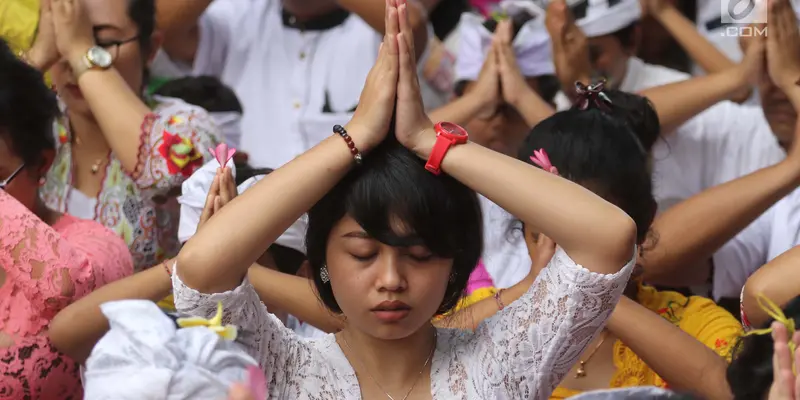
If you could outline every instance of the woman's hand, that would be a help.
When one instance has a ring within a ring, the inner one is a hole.
[[[574,91],[574,82],[579,81],[586,83],[590,81],[592,68],[589,55],[588,42],[585,35],[575,23],[574,18],[565,1],[557,0],[550,3],[547,8],[545,24],[551,37],[554,63],[557,76],[565,93],[571,95]]]
[[[499,105],[500,99],[500,82],[498,72],[498,66],[497,47],[494,41],[490,48],[481,70],[472,90],[469,95],[479,99],[483,105],[476,116],[477,118],[487,119],[494,116]]]
[[[796,84],[800,78],[800,33],[797,25],[795,13],[789,0],[769,0],[768,35],[766,39],[767,43],[767,50],[768,70],[771,80],[788,95],[797,89]]]
[[[399,55],[399,76],[397,86],[397,98],[395,132],[398,141],[426,160],[435,140],[435,134],[432,129],[433,124],[424,109],[417,74],[413,33],[409,21],[406,0],[397,0],[400,32],[397,36]]]
[[[762,36],[754,36],[748,41],[747,46],[743,48],[744,52],[744,56],[741,62],[734,67],[737,70],[743,89],[749,92],[751,88],[757,84],[763,72],[766,59],[766,39]]]
[[[496,50],[498,57],[499,72],[503,98],[505,102],[519,109],[520,102],[525,98],[525,94],[532,90],[528,85],[518,66],[512,43],[513,26],[510,20],[507,19],[500,22],[497,26],[494,42],[496,43]]]
[[[674,6],[670,1],[666,0],[640,0],[641,7],[642,11],[642,18],[649,16],[658,19],[662,11],[666,9]]]
[[[198,224],[197,231],[214,215],[219,212],[219,210],[230,202],[234,198],[239,194],[230,168],[227,167],[218,169],[211,186],[202,212]]]
[[[40,14],[37,32],[35,40],[32,46],[26,55],[30,63],[36,68],[43,72],[45,72],[57,62],[60,57],[56,42],[53,19],[51,0],[42,0],[40,4]]]
[[[51,0],[53,19],[53,23],[57,49],[61,56],[70,62],[73,66],[77,63],[81,62],[86,53],[95,43],[93,31],[93,27],[87,16],[82,4],[82,0]]]
[[[773,383],[769,391],[768,400],[795,400],[800,392],[800,378],[796,377],[793,371],[793,362],[800,365],[800,353],[792,354],[789,345],[791,339],[796,345],[800,345],[800,333],[795,333],[794,337],[790,339],[786,326],[779,322],[772,322],[772,336],[774,344],[773,359]]]
[[[368,75],[355,112],[347,127],[348,132],[355,140],[356,146],[363,152],[375,147],[382,142],[388,132],[397,96],[397,86],[399,70],[398,43],[398,33],[399,29],[398,10],[394,0],[387,0],[385,15],[386,33],[375,64]]]

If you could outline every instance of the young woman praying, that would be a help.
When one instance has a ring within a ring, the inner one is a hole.
[[[335,127],[336,134],[269,175],[210,219],[182,249],[172,271],[176,309],[190,315],[210,317],[219,303],[237,312],[225,314],[224,320],[254,333],[255,343],[248,349],[269,373],[271,398],[450,398],[547,397],[603,325],[626,283],[633,265],[636,229],[630,218],[617,208],[575,184],[466,141],[466,132],[456,125],[444,123],[434,127],[423,111],[414,64],[414,47],[405,2],[386,4],[386,36],[377,63],[369,75],[355,115],[346,127]],[[456,304],[481,252],[481,216],[474,190],[486,196],[560,244],[555,255],[528,293],[474,333],[432,327],[431,318]],[[318,340],[302,341],[270,315],[245,277],[248,268],[286,228],[310,208],[306,245],[316,287],[326,305],[348,319],[342,332]]]

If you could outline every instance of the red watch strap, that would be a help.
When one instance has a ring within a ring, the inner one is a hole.
[[[440,167],[445,155],[449,149],[454,144],[452,140],[440,134],[437,134],[437,138],[427,162],[426,163],[425,168],[433,174],[438,175],[441,173]]]

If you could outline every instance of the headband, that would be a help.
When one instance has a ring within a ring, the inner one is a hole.
[[[576,19],[576,23],[588,38],[603,36],[616,32],[640,20],[642,14],[641,5],[638,0],[580,0],[582,1],[571,2],[570,6]]]
[[[524,77],[535,77],[555,74],[555,70],[552,60],[552,52],[549,34],[544,25],[544,11],[532,3],[525,1],[505,1],[499,4],[505,15],[518,12],[526,12],[534,17],[523,24],[512,43],[520,70]],[[468,80],[473,81],[477,79],[484,63],[492,42],[493,33],[484,26],[485,18],[475,13],[463,13],[458,26],[459,46],[455,66],[456,81]]]

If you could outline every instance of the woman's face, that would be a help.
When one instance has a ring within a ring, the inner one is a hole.
[[[34,166],[25,165],[5,187],[5,191],[31,211],[36,211],[36,206],[38,199],[39,180],[46,172],[49,169],[54,153],[51,151],[44,155],[45,163],[38,169]],[[8,136],[0,132],[0,182],[4,182],[8,178],[23,164],[23,160],[14,152]]]
[[[336,300],[347,320],[349,325],[373,337],[386,340],[400,339],[410,336],[432,319],[443,301],[452,266],[452,259],[433,258],[430,251],[422,246],[403,248],[389,246],[370,238],[357,222],[348,215],[334,226],[329,237],[326,256],[331,285]],[[398,223],[398,233],[402,234],[402,224]]]
[[[531,128],[517,110],[510,105],[503,103],[493,115],[483,116],[477,116],[469,121],[465,127],[469,133],[472,140],[500,153],[514,157],[519,147]],[[527,82],[532,89],[538,93],[538,81],[534,78],[528,78]],[[464,95],[474,90],[475,82],[470,82],[465,86]]]
[[[144,69],[158,47],[158,43],[154,43],[150,48],[154,50],[149,54],[144,54],[138,40],[129,40],[137,37],[140,33],[138,28],[128,15],[128,1],[88,0],[81,0],[88,17],[94,28],[96,44],[108,50],[114,58],[113,65],[131,89],[137,94],[141,93],[143,87]],[[78,86],[77,82],[69,63],[63,59],[53,67],[53,78],[60,96],[71,111],[89,115],[90,110]],[[112,44],[117,42],[127,42],[117,46]]]

